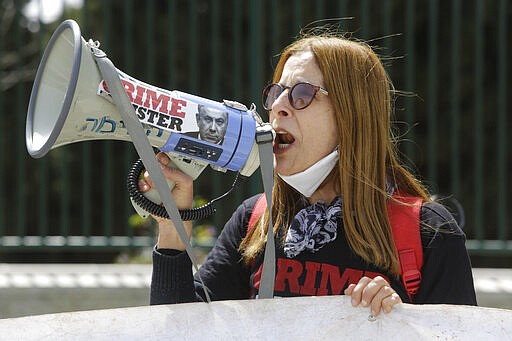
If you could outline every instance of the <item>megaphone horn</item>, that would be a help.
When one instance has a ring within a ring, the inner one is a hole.
[[[92,41],[86,42],[81,36],[78,24],[72,20],[67,20],[59,25],[48,43],[37,71],[29,103],[26,126],[26,143],[29,154],[36,159],[44,156],[53,148],[80,141],[105,139],[131,141],[130,137],[116,106],[112,102],[109,91],[98,69],[91,50],[97,46]],[[257,113],[236,102],[218,102],[181,92],[162,89],[140,81],[116,69],[138,118],[146,129],[146,134],[151,144],[166,153],[188,159],[186,164],[193,164],[192,169],[186,172],[195,178],[208,164],[218,168],[239,171],[248,177],[260,165],[255,144],[256,120]]]

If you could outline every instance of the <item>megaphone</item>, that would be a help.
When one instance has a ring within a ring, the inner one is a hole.
[[[75,142],[104,139],[130,141],[130,136],[118,110],[112,101],[109,90],[98,69],[92,51],[96,43],[91,40],[87,42],[82,38],[78,24],[72,20],[66,20],[58,26],[48,43],[37,71],[30,98],[26,126],[26,144],[29,154],[35,158],[43,157],[52,149]],[[206,166],[210,165],[215,169],[236,171],[245,176],[250,176],[259,166],[258,150],[255,142],[256,126],[262,122],[254,107],[250,109],[237,102],[228,101],[218,102],[182,92],[165,90],[140,81],[117,69],[120,79],[151,144],[170,156],[173,165],[196,179]],[[146,212],[138,210],[139,214]]]

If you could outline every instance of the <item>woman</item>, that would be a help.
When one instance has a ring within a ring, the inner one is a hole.
[[[399,277],[399,265],[386,208],[395,193],[421,198],[424,202],[421,208],[421,235],[423,250],[422,282],[414,299],[414,303],[476,304],[470,262],[464,245],[465,237],[453,218],[442,205],[432,202],[423,186],[399,164],[390,130],[390,120],[393,88],[379,59],[368,45],[333,36],[301,37],[283,51],[274,73],[273,82],[263,91],[263,103],[276,134],[274,143],[275,167],[275,180],[272,211],[276,241],[277,272],[274,292],[276,296],[350,294],[353,306],[369,306],[374,315],[390,311],[394,304],[411,301]],[[248,228],[248,223],[258,195],[242,203],[225,226],[215,246],[199,271],[213,300],[254,298],[257,294],[266,235],[265,228]],[[151,293],[151,304],[186,302],[204,299],[201,285],[193,278],[190,261],[171,221],[159,220],[159,239],[153,255],[154,265]],[[165,176],[176,183],[173,194],[179,209],[191,208],[192,203],[192,180],[180,171],[164,168]],[[142,192],[151,187],[150,178],[140,182]],[[268,226],[268,210],[256,226]],[[158,158],[162,165],[167,165],[168,157],[161,153]],[[192,222],[185,222],[190,234]]]

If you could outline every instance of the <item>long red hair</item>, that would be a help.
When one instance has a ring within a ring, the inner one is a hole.
[[[304,36],[288,46],[281,55],[273,76],[273,81],[278,83],[286,62],[291,55],[300,51],[308,50],[312,51],[321,72],[335,112],[340,141],[338,146],[339,156],[338,165],[331,175],[335,180],[337,189],[342,198],[344,231],[348,242],[353,251],[366,261],[398,277],[399,265],[385,204],[391,199],[386,189],[387,183],[392,184],[402,193],[423,198],[428,202],[429,196],[423,185],[400,164],[391,128],[392,107],[394,88],[379,58],[367,44],[336,36]],[[300,195],[275,175],[272,212],[275,234],[282,228],[281,235],[286,235],[286,230],[299,209]],[[240,245],[240,250],[245,261],[250,263],[264,248],[268,223],[268,212],[259,220],[260,228],[255,228],[250,231]]]

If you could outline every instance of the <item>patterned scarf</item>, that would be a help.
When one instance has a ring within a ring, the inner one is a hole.
[[[305,250],[314,253],[330,242],[336,239],[337,235],[337,225],[341,221],[342,203],[340,197],[336,197],[328,207],[325,202],[321,201],[306,207],[299,211],[294,218],[288,230],[285,242],[284,252],[288,258],[293,258]]]

